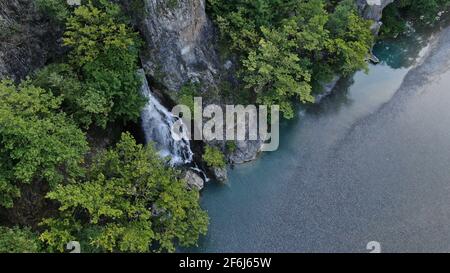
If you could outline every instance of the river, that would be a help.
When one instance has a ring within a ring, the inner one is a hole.
[[[209,213],[211,220],[208,234],[200,240],[198,248],[190,250],[197,252],[367,252],[366,247],[369,241],[379,241],[384,252],[397,252],[450,251],[450,27],[435,33],[416,33],[378,43],[374,50],[383,63],[369,66],[369,73],[357,72],[352,79],[341,82],[332,95],[315,105],[299,111],[298,118],[281,123],[280,147],[278,151],[264,154],[256,161],[230,169],[228,185],[209,183],[202,195],[202,205]]]

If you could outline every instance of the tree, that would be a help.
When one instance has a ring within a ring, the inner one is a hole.
[[[383,19],[382,17],[383,24],[380,32],[383,37],[394,37],[407,29],[407,22],[420,26],[427,25],[432,25],[437,22],[440,18],[438,15],[439,11],[445,11],[449,6],[450,0],[403,0],[397,1],[387,7],[383,12]]]
[[[60,217],[47,219],[42,224],[47,228],[40,238],[52,249],[63,250],[64,244],[68,241],[76,239],[82,241],[82,249],[93,248],[97,251],[118,252],[136,252],[165,251],[174,252],[176,242],[183,246],[190,246],[196,243],[200,234],[206,234],[208,219],[206,214],[198,205],[199,193],[195,190],[188,190],[185,181],[178,179],[176,171],[165,166],[152,145],[144,146],[138,145],[130,135],[125,133],[116,147],[99,154],[93,161],[84,180],[58,187],[47,196],[60,203]]]
[[[61,98],[55,97],[47,91],[24,82],[18,86],[14,85],[11,81],[5,80],[0,82],[0,206],[12,207],[14,199],[20,197],[19,185],[28,184],[35,180],[50,184],[50,187],[54,187],[58,184],[72,179],[80,173],[80,165],[88,148],[85,136],[66,115],[58,110],[61,103]]]
[[[339,3],[334,12],[327,23],[327,27],[330,31],[330,36],[331,40],[327,45],[327,53],[331,56],[328,62],[335,68],[334,70],[338,73],[345,76],[355,72],[361,69],[367,69],[367,64],[366,59],[374,41],[374,37],[370,29],[371,22],[360,17],[357,13],[354,2],[351,0],[346,0]]]
[[[314,102],[313,87],[330,80],[336,75],[346,75],[367,67],[366,58],[373,43],[373,36],[370,30],[371,22],[365,20],[358,15],[354,1],[350,0],[336,1],[312,0],[308,1],[290,0],[245,0],[241,1],[209,0],[208,9],[219,28],[223,41],[227,43],[232,53],[238,56],[242,60],[239,73],[244,89],[255,95],[257,103],[269,105],[278,104],[285,118],[290,118],[294,116],[293,102],[309,103]]]
[[[36,5],[40,11],[51,18],[55,23],[59,24],[63,24],[67,18],[68,18],[70,13],[70,9],[68,5],[66,0],[36,0]]]
[[[35,83],[52,91],[53,93],[63,95],[64,101],[64,110],[75,118],[80,125],[87,128],[93,124],[105,128],[108,122],[126,122],[138,119],[141,110],[146,102],[139,92],[143,80],[137,75],[138,63],[138,53],[140,42],[137,33],[133,32],[122,20],[119,6],[112,4],[107,1],[100,1],[95,5],[90,0],[88,3],[75,9],[72,16],[67,19],[66,30],[64,36],[64,44],[72,48],[69,57],[69,64],[52,65],[37,74]]]
[[[123,23],[121,23],[119,18],[120,12],[120,7],[116,5],[103,1],[97,7],[90,0],[87,4],[82,5],[75,9],[73,15],[68,18],[66,25],[66,31],[64,35],[64,45],[72,47],[72,61],[80,67],[95,60],[101,55],[106,53],[110,49],[120,49],[125,52],[136,51],[138,46],[137,39],[137,34],[132,31]]]
[[[61,63],[54,63],[56,64],[51,64],[36,72],[32,80],[32,84],[34,85],[50,91],[56,96],[61,96],[63,99],[61,106],[65,113],[69,113],[77,124],[82,127],[88,127],[93,121],[93,114],[101,115],[103,116],[107,115],[109,108],[106,101],[101,97],[95,99],[92,97],[86,99],[90,96],[83,91],[84,85],[75,71],[69,64]],[[88,102],[91,102],[92,107],[88,108]]]
[[[278,104],[285,118],[292,118],[295,114],[290,100],[294,97],[303,102],[313,102],[314,98],[311,95],[311,85],[310,87],[311,75],[308,66],[308,60],[300,57],[297,52],[299,46],[295,36],[297,32],[297,25],[295,21],[291,21],[279,29],[271,30],[266,28],[262,28],[262,32],[264,36],[261,40],[257,49],[250,51],[248,58],[242,62],[245,72],[243,79],[246,84],[246,87],[252,89],[258,96],[257,103],[268,105]]]
[[[37,234],[33,232],[28,228],[24,228],[22,229],[18,227],[9,228],[5,227],[0,227],[0,253],[34,253],[41,252],[41,246]]]
[[[432,23],[436,20],[437,14],[440,10],[446,9],[450,3],[450,0],[403,0],[393,4],[403,10],[403,13],[405,13],[410,17],[417,20],[417,19],[422,20],[426,22]]]

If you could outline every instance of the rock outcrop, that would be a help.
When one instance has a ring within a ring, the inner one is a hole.
[[[372,30],[376,36],[378,33],[381,26],[381,21],[384,8],[385,8],[390,4],[394,2],[396,0],[357,0],[357,5],[360,12],[364,18],[375,21],[372,27]]]
[[[216,49],[218,34],[205,12],[205,0],[144,0],[144,7],[145,15],[139,20],[138,25],[146,41],[142,55],[142,63],[146,73],[158,87],[160,86],[172,97],[183,85],[189,82],[200,82],[204,91],[210,92],[211,89],[219,86],[220,79],[229,67],[227,62],[222,63]],[[374,21],[374,34],[378,33],[383,9],[395,0],[355,0],[361,14],[366,18]],[[256,159],[262,145],[261,141],[238,141],[236,149],[228,158],[231,163],[239,164]],[[337,82],[338,77],[326,88],[329,92]],[[227,176],[221,175],[220,171],[218,176]]]
[[[228,179],[227,169],[225,168],[212,167],[211,170],[212,171],[214,176],[217,181],[222,183],[226,183]]]
[[[33,0],[0,0],[0,79],[7,77],[17,80],[21,79],[37,68],[41,67],[46,63],[48,59],[55,55],[60,48],[57,43],[60,32],[51,25],[38,11]]]
[[[260,152],[263,144],[263,142],[259,140],[253,140],[255,141],[249,140],[251,141],[236,141],[236,149],[228,158],[231,164],[240,164],[251,161],[255,160]]]
[[[204,188],[204,180],[198,175],[193,171],[189,170],[188,170],[185,175],[184,178],[186,180],[187,184],[190,189],[196,189],[200,191],[201,190]]]
[[[219,58],[214,46],[216,37],[214,26],[207,16],[205,9],[205,0],[144,0],[146,14],[139,24],[146,42],[142,57],[142,61],[145,72],[158,84],[163,86],[169,93],[176,92],[185,84],[189,82],[200,82],[202,87],[206,90],[217,86],[217,80],[219,76],[219,68],[223,66],[219,62]]]

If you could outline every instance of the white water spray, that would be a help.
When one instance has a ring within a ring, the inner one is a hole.
[[[141,114],[142,126],[145,136],[146,142],[154,142],[156,148],[162,157],[170,157],[170,165],[178,165],[191,163],[193,159],[193,155],[187,135],[182,135],[180,141],[175,141],[172,130],[171,129],[173,124],[181,118],[175,116],[162,105],[152,93],[147,81],[143,70],[138,70],[143,79],[143,83],[141,88],[141,92],[148,101]]]

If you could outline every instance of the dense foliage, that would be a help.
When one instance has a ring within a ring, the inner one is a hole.
[[[358,15],[354,1],[348,0],[341,1],[335,5],[329,1],[319,0],[304,1],[300,0],[209,0],[209,10],[220,30],[223,43],[242,59],[241,74],[245,89],[256,94],[257,102],[268,105],[279,104],[281,110],[286,118],[292,118],[294,114],[291,100],[295,99],[305,103],[315,101],[312,92],[313,86],[317,86],[321,83],[331,80],[335,74],[347,75],[361,69],[366,68],[366,58],[373,42],[373,36],[370,30],[371,22],[364,20]]]
[[[174,252],[177,246],[192,246],[197,243],[199,236],[206,233],[208,222],[207,214],[199,206],[199,191],[189,189],[176,170],[165,165],[151,144],[145,147],[137,143],[130,134],[124,132],[119,142],[106,148],[89,146],[87,140],[96,137],[89,134],[112,124],[122,124],[138,118],[145,101],[140,94],[141,79],[137,75],[140,40],[137,33],[127,24],[119,6],[108,0],[85,0],[80,7],[69,7],[66,0],[35,0],[36,6],[65,31],[63,42],[69,53],[56,63],[50,64],[19,85],[7,80],[0,81],[0,207],[2,211],[14,209],[23,191],[33,183],[39,186],[55,209],[39,215],[46,215],[39,228],[33,229],[7,222],[9,227],[0,227],[0,252],[18,252],[63,251],[70,240],[80,241],[83,252]],[[370,27],[372,22],[361,19],[352,0],[208,0],[208,11],[219,28],[224,51],[240,60],[238,66],[239,82],[245,93],[234,97],[244,98],[268,105],[279,104],[285,117],[291,119],[294,115],[293,102],[309,103],[314,101],[315,90],[336,75],[348,75],[357,70],[366,68],[366,57],[373,43]],[[446,6],[450,0],[398,0],[385,11],[383,33],[390,34],[402,31],[407,17],[431,23],[438,11]],[[202,158],[208,167],[223,169],[226,165],[225,156],[219,149],[206,145]],[[190,83],[182,88],[177,99],[191,108],[199,86]],[[226,152],[234,152],[237,143],[227,142]],[[176,0],[166,1],[166,5],[173,8],[179,4]],[[131,6],[143,4],[138,0],[133,0]]]
[[[197,191],[188,190],[185,181],[177,179],[177,174],[173,169],[166,167],[151,145],[145,147],[137,144],[129,134],[124,134],[121,140],[114,149],[110,149],[98,155],[94,160],[84,180],[59,187],[47,196],[59,202],[61,214],[58,218],[44,220],[45,225],[49,228],[40,236],[49,246],[62,251],[65,243],[76,238],[87,238],[84,247],[93,246],[98,249],[111,252],[120,251],[143,252],[154,251],[175,251],[175,241],[184,246],[190,246],[195,244],[200,234],[205,234],[208,221],[206,213],[200,209],[198,202],[199,195]]]
[[[35,2],[38,9],[56,23],[62,25],[69,16],[70,14],[70,7],[68,6],[66,1],[62,0],[36,0]]]
[[[69,55],[69,64],[50,65],[37,74],[35,84],[53,91],[57,94],[63,95],[65,111],[73,115],[80,125],[86,128],[93,124],[104,128],[108,122],[125,122],[137,119],[145,102],[140,93],[141,80],[136,72],[138,68],[138,50],[140,42],[137,35],[123,22],[119,6],[102,1],[97,6],[90,2],[75,9],[72,16],[68,17],[64,37],[64,44],[72,49]]]
[[[49,183],[53,187],[76,176],[80,171],[79,164],[83,162],[84,155],[87,150],[87,143],[84,135],[66,115],[58,110],[61,103],[61,99],[42,89],[25,82],[18,86],[9,81],[1,81],[0,87],[0,206],[12,207],[14,199],[20,196],[20,184],[28,184],[37,179],[41,183]]]
[[[446,10],[450,4],[450,0],[397,0],[386,8],[383,13],[383,25],[381,29],[381,34],[385,37],[389,37],[398,35],[406,30],[408,21],[414,24],[418,24],[422,25],[435,23],[439,18],[439,12]]]
[[[96,131],[104,131],[106,124],[122,128],[118,124],[137,119],[145,102],[140,93],[141,79],[137,76],[139,39],[136,33],[126,24],[118,6],[106,0],[82,1],[83,5],[70,8],[65,0],[37,0],[37,6],[63,28],[65,24],[64,44],[70,52],[58,62],[49,65],[18,85],[8,80],[0,81],[0,209],[2,213],[13,213],[20,201],[26,198],[43,198],[45,193],[50,207],[44,212],[26,212],[44,217],[40,226],[32,230],[28,227],[0,228],[0,252],[20,252],[63,251],[70,240],[81,241],[82,252],[135,252],[164,251],[173,252],[178,245],[189,246],[195,245],[200,235],[206,233],[208,222],[207,214],[200,208],[198,191],[188,189],[186,181],[180,179],[177,171],[165,165],[151,144],[146,147],[137,144],[128,133],[123,134],[121,141],[112,148],[96,147],[95,141],[86,142],[96,138]],[[34,196],[21,197],[21,192],[33,192]]]
[[[36,233],[32,232],[29,228],[24,228],[22,229],[18,227],[9,228],[5,227],[0,227],[0,253],[36,253],[41,251],[41,247],[40,242]]]

